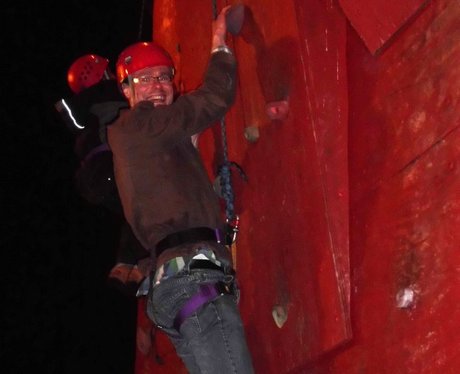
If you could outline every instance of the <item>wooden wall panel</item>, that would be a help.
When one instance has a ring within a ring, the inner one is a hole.
[[[368,48],[373,53],[379,52],[391,38],[395,38],[395,34],[414,18],[415,16],[430,0],[374,0],[370,1],[366,0],[339,0],[341,7],[353,26],[361,37]]]
[[[246,1],[247,19],[240,36],[234,39],[234,46],[240,65],[240,93],[245,127],[257,128],[260,136],[256,142],[247,144],[239,133],[239,140],[231,144],[237,151],[235,155],[249,176],[249,183],[243,187],[238,195],[242,202],[242,230],[237,248],[237,261],[243,292],[241,308],[247,323],[249,339],[259,372],[289,372],[350,338],[348,306],[348,242],[347,127],[345,48],[345,21],[337,7],[329,2],[311,1],[308,5],[308,14],[315,14],[315,22],[299,13],[306,5],[295,2],[253,1]],[[286,119],[272,120],[267,116],[266,104],[285,100],[289,106],[289,113]],[[271,313],[274,307],[280,307],[287,311],[288,317],[286,324],[280,329],[274,324]],[[337,30],[328,35],[328,30]]]
[[[454,335],[460,328],[459,309],[458,305],[460,257],[458,250],[459,235],[460,183],[459,155],[460,147],[460,69],[458,63],[460,59],[460,8],[456,0],[439,0],[431,3],[406,31],[390,45],[381,56],[373,57],[356,34],[351,30],[348,37],[348,52],[350,99],[350,195],[351,200],[350,239],[352,274],[352,322],[354,337],[350,343],[313,367],[310,371],[320,373],[456,373],[460,364],[459,341]]]
[[[354,188],[354,196],[358,198],[369,189],[376,188],[432,147],[456,127],[460,118],[460,114],[455,108],[456,93],[455,88],[458,81],[458,70],[460,30],[459,12],[460,8],[453,2],[449,7],[449,11],[442,11],[447,6],[445,1],[437,1],[430,6],[405,36],[395,41],[389,50],[379,57],[373,57],[360,50],[349,55],[349,71],[354,103],[351,109],[354,125],[351,129],[353,137],[353,149],[366,157],[357,157],[351,165],[357,184]]]

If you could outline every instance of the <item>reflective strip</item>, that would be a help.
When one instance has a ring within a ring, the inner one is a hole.
[[[86,126],[79,125],[76,120],[73,116],[72,112],[70,108],[67,104],[64,99],[61,99],[61,101],[63,105],[67,111],[69,115],[69,116],[73,122],[73,123],[76,127],[80,129],[84,129],[85,127]]]

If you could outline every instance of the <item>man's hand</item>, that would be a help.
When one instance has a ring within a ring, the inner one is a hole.
[[[226,15],[228,11],[232,6],[230,5],[223,8],[219,14],[216,19],[212,24],[212,29],[213,33],[211,51],[220,46],[225,46],[226,44],[225,37],[226,39],[227,28],[226,19]]]

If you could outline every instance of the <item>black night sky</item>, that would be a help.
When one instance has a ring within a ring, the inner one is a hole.
[[[66,73],[71,62],[82,54],[93,53],[109,57],[112,67],[117,55],[125,46],[139,40],[151,40],[151,0],[106,0],[34,1],[28,2],[7,0],[2,3],[2,63],[1,148],[2,155],[1,192],[2,233],[0,242],[2,256],[1,269],[3,318],[0,350],[3,373],[91,373],[124,374],[133,372],[135,345],[135,299],[109,288],[106,283],[107,275],[115,260],[119,222],[101,207],[91,206],[80,198],[73,187],[73,178],[78,162],[73,153],[73,137],[61,121],[53,106],[56,101],[71,94],[66,82]]]

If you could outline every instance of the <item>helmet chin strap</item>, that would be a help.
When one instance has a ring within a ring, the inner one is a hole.
[[[133,105],[134,107],[135,101],[135,97],[136,93],[134,87],[133,79],[131,75],[128,75],[128,85],[130,92],[130,96],[129,100],[131,108]]]

